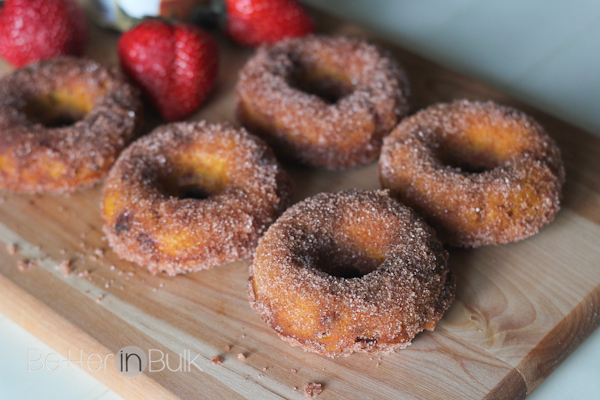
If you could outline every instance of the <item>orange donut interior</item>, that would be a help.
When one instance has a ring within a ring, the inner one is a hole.
[[[346,278],[361,277],[377,269],[384,260],[390,248],[389,236],[382,232],[381,226],[386,226],[371,214],[363,211],[361,219],[345,219],[341,216],[342,220],[338,227],[339,233],[333,237],[331,241],[327,241],[315,252],[314,267],[330,275]]]
[[[176,186],[173,193],[176,197],[183,198],[194,198],[201,199],[216,195],[224,190],[229,183],[230,179],[227,171],[228,165],[228,161],[217,155],[204,152],[187,152],[179,155],[176,162],[177,169],[171,179]]]
[[[319,64],[312,65],[299,65],[293,76],[288,79],[288,83],[293,87],[303,92],[315,95],[328,104],[333,104],[342,98],[351,94],[354,90],[354,86],[352,83],[352,78],[348,76],[346,72],[334,67]]]
[[[467,172],[481,172],[492,169],[500,165],[531,147],[535,139],[532,136],[531,130],[521,124],[505,122],[496,118],[478,114],[456,117],[454,123],[458,130],[451,135],[441,134],[436,135],[439,146],[435,151],[437,156],[443,164],[458,167]]]
[[[46,93],[42,93],[28,100],[23,110],[27,116],[31,121],[38,122],[49,128],[67,126],[83,119],[91,111],[94,106],[94,100],[102,95],[104,91],[97,89],[93,89],[84,84],[74,82],[65,86]]]

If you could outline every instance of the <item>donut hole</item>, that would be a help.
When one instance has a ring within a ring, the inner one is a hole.
[[[312,263],[313,268],[335,277],[349,279],[362,277],[378,269],[381,265],[382,261],[368,255],[358,246],[354,244],[342,243],[329,243],[323,242],[323,247],[317,250],[313,256]]]
[[[80,91],[63,90],[59,91],[54,91],[31,98],[26,104],[23,110],[29,120],[43,125],[48,128],[58,128],[70,126],[83,119],[90,112],[93,107],[93,102],[89,95]]]
[[[207,180],[187,174],[177,178],[164,178],[159,185],[159,190],[166,195],[180,199],[187,199],[204,200],[219,194],[223,190],[220,186],[209,180]]]
[[[367,274],[374,271],[379,267],[380,263],[370,262],[373,260],[362,260],[354,259],[348,254],[344,255],[334,254],[323,254],[322,256],[317,258],[314,267],[319,270],[329,275],[341,278],[349,279],[362,277]]]
[[[457,168],[466,173],[481,173],[489,171],[502,165],[523,150],[525,144],[513,130],[491,126],[475,126],[467,126],[467,127],[451,135],[437,134],[438,142],[434,149],[435,155],[442,165]]]
[[[341,72],[337,72],[327,71],[315,68],[309,68],[299,64],[295,71],[288,80],[290,86],[300,91],[317,97],[327,104],[333,104],[350,95],[354,91],[354,87]]]
[[[460,153],[447,149],[438,152],[437,156],[441,164],[466,173],[478,174],[493,170],[495,168],[500,165],[496,160],[491,160],[488,158],[474,154]]]
[[[328,229],[337,233],[332,235],[329,233],[319,234],[320,240],[308,240],[319,244],[315,247],[311,263],[314,268],[332,276],[349,279],[362,277],[380,268],[390,250],[392,242],[389,233],[385,228],[389,223],[390,215],[378,213],[368,208],[353,207],[340,215],[331,216],[330,220],[335,224]]]
[[[179,168],[174,174],[162,177],[161,182],[162,191],[166,194],[181,199],[192,199],[203,200],[219,194],[224,191],[228,183],[225,161],[217,156],[200,152],[193,152],[187,153],[182,153],[175,163]]]
[[[206,188],[196,185],[187,185],[189,186],[184,186],[179,189],[177,197],[181,199],[192,199],[203,200],[208,198],[212,195]]]

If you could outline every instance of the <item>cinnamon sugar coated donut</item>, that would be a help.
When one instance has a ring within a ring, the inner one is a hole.
[[[124,151],[108,175],[104,188],[103,211],[105,222],[104,230],[111,246],[120,257],[147,267],[153,273],[164,271],[171,275],[208,268],[250,256],[260,236],[290,203],[291,181],[264,142],[243,130],[237,130],[230,126],[200,122],[163,125],[147,136],[139,139]]]
[[[251,265],[248,289],[251,305],[264,321],[285,341],[309,351],[332,357],[357,352],[378,352],[389,353],[409,345],[414,336],[425,329],[432,330],[454,298],[455,280],[447,265],[448,255],[432,230],[411,210],[393,200],[387,191],[348,190],[337,193],[322,193],[292,206],[272,225],[260,240]]]
[[[394,60],[376,46],[363,40],[340,37],[311,36],[280,42],[274,45],[261,47],[242,69],[237,87],[237,113],[239,121],[252,132],[264,138],[279,154],[310,166],[332,169],[344,169],[365,164],[378,158],[383,139],[407,112],[408,81],[404,72]]]
[[[69,192],[92,185],[104,177],[122,149],[134,139],[141,127],[142,106],[137,89],[129,85],[117,69],[103,66],[92,60],[68,57],[31,64],[0,79],[0,188],[18,192]]]
[[[406,204],[417,209],[436,230],[443,241],[454,246],[476,247],[484,245],[508,243],[529,237],[553,220],[560,207],[560,196],[565,174],[558,147],[539,124],[521,111],[491,102],[476,102],[464,100],[448,104],[437,104],[403,120],[385,141],[379,165],[382,185],[392,190],[393,195]]]

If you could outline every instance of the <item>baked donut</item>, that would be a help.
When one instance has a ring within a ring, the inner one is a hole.
[[[111,246],[120,257],[147,267],[153,273],[164,271],[171,275],[208,268],[251,256],[260,236],[290,203],[291,181],[287,174],[278,164],[272,152],[263,141],[243,130],[237,130],[230,126],[201,122],[168,124],[155,129],[150,135],[140,138],[123,152],[108,175],[104,187],[103,212],[105,221],[104,230]]]
[[[455,280],[447,265],[448,255],[435,235],[434,231],[409,209],[391,198],[388,191],[363,191],[354,189],[336,193],[322,193],[292,206],[271,226],[260,240],[251,265],[248,292],[251,305],[264,321],[285,341],[309,351],[332,357],[357,352],[378,352],[389,353],[409,345],[416,334],[425,329],[432,330],[454,298]]]
[[[539,124],[521,111],[490,102],[462,101],[434,105],[402,121],[385,140],[379,165],[382,185],[392,190],[392,194],[402,202],[418,210],[435,229],[443,241],[454,246],[475,247],[492,244],[501,244],[520,240],[535,234],[545,225],[553,220],[560,207],[560,196],[565,174],[558,147]]]
[[[407,112],[408,81],[404,72],[390,56],[374,45],[363,40],[341,37],[307,36],[261,47],[242,69],[237,87],[237,115],[240,122],[250,131],[264,138],[278,154],[310,166],[332,169],[345,169],[366,164],[378,157],[383,139]]]
[[[90,186],[102,179],[122,149],[133,140],[140,130],[142,121],[142,106],[137,89],[129,84],[117,69],[105,67],[92,60],[68,57],[36,63],[15,71],[0,80],[0,188],[18,192],[67,192]]]

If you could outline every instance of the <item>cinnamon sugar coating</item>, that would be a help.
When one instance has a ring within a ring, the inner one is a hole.
[[[392,199],[387,190],[365,191],[353,189],[337,193],[322,193],[296,204],[286,211],[268,230],[260,240],[251,265],[248,292],[251,305],[266,323],[285,341],[309,351],[332,357],[356,352],[375,353],[389,353],[408,346],[413,338],[424,329],[432,330],[454,298],[455,280],[447,265],[448,255],[430,227],[423,222],[413,211]]]
[[[93,185],[103,178],[119,154],[136,136],[140,130],[142,121],[142,106],[137,89],[130,85],[116,68],[105,67],[92,60],[69,57],[35,63],[15,71],[0,80],[0,187],[11,191],[35,193],[44,192],[69,192]]]
[[[379,166],[382,185],[392,190],[392,194],[402,202],[417,209],[435,229],[443,241],[454,246],[475,247],[492,244],[501,244],[520,240],[535,234],[545,225],[553,220],[560,207],[561,189],[565,179],[564,168],[557,145],[537,122],[519,110],[489,102],[463,101],[434,105],[402,121],[389,137],[385,139]]]
[[[103,211],[105,222],[104,228],[111,246],[120,257],[147,267],[153,273],[164,271],[171,275],[203,269],[249,257],[256,246],[259,237],[290,203],[291,182],[286,172],[280,167],[271,151],[263,141],[243,130],[237,130],[227,125],[202,123],[177,123],[160,126],[149,135],[137,140],[123,152],[111,170],[104,185]]]
[[[332,169],[345,169],[366,164],[378,157],[383,139],[407,112],[408,80],[404,71],[386,52],[363,40],[341,37],[311,36],[280,42],[274,45],[261,47],[242,69],[237,87],[237,115],[240,122],[252,132],[264,138],[278,154],[310,166]]]

